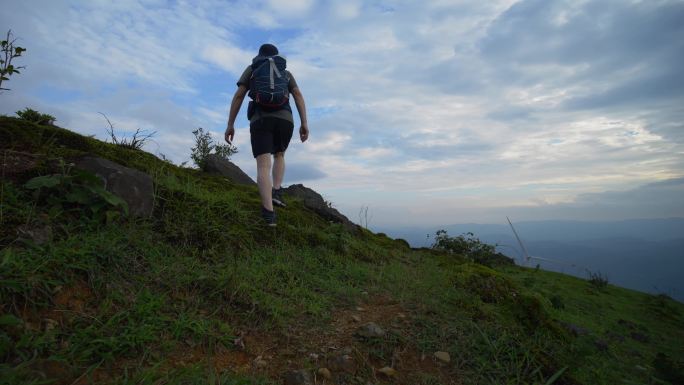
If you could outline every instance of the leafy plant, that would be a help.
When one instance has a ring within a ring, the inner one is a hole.
[[[587,270],[587,272],[589,276],[589,280],[588,280],[591,285],[598,289],[602,289],[606,287],[609,283],[607,274],[601,273],[600,271],[594,272]]]
[[[20,57],[22,53],[27,49],[14,45],[16,39],[13,39],[11,30],[8,30],[6,38],[0,42],[0,48],[2,52],[2,56],[0,59],[0,90],[10,90],[7,88],[2,88],[2,81],[9,81],[9,76],[20,73],[19,69],[26,68],[23,66],[16,67],[12,65],[12,60],[17,57]]]
[[[44,124],[53,124],[56,119],[54,116],[47,114],[41,113],[28,107],[23,110],[16,112],[16,115],[20,118],[34,123],[43,125]]]
[[[131,138],[117,138],[116,134],[115,134],[113,125],[106,115],[100,112],[107,121],[109,126],[107,132],[111,139],[113,144],[126,148],[137,150],[141,150],[147,142],[149,140],[156,134],[156,131],[148,132],[139,128],[134,133]]]
[[[89,208],[92,214],[97,216],[104,215],[108,223],[117,218],[121,212],[127,215],[128,211],[127,203],[121,198],[104,189],[102,180],[93,174],[81,170],[71,171],[68,166],[63,164],[64,172],[60,174],[45,175],[32,178],[23,186],[28,189],[36,191],[36,197],[41,198],[41,191],[46,190],[50,193],[44,195],[44,200],[50,208],[49,210],[52,215],[56,216],[66,211],[75,211],[80,213],[83,207]]]
[[[494,245],[484,243],[477,238],[470,232],[454,237],[450,237],[445,229],[436,231],[435,239],[432,248],[437,250],[441,250],[450,253],[462,255],[468,260],[488,266],[500,264],[513,264],[512,260],[504,255],[496,252]]]
[[[203,128],[200,127],[192,132],[195,137],[195,145],[192,149],[191,158],[197,167],[205,171],[207,158],[213,151],[216,155],[224,159],[228,160],[233,154],[237,153],[237,148],[230,144],[219,144],[214,142],[209,132],[204,132]]]

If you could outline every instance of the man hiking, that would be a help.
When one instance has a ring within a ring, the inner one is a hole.
[[[286,59],[278,55],[278,48],[271,44],[263,44],[251,65],[246,68],[237,83],[238,88],[234,95],[231,103],[225,139],[228,143],[232,142],[235,132],[234,123],[248,90],[251,100],[248,107],[248,118],[250,122],[250,132],[252,152],[257,164],[257,183],[262,205],[262,216],[268,226],[276,226],[274,204],[285,208],[281,186],[285,170],[284,154],[292,137],[294,124],[292,112],[289,102],[289,95],[293,95],[300,118],[301,124],[299,131],[300,140],[305,143],[309,134],[304,98],[293,76],[286,68]]]

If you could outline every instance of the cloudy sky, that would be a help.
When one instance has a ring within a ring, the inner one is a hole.
[[[189,159],[193,129],[203,127],[222,139],[230,99],[236,88],[235,82],[263,42],[279,46],[304,95],[309,109],[310,140],[304,144],[293,141],[289,150],[286,184],[302,183],[315,189],[356,222],[360,207],[369,207],[370,225],[502,222],[508,214],[517,219],[609,219],[684,216],[684,4],[681,0],[549,0],[317,1],[313,0],[191,1],[152,0],[82,1],[1,0],[0,28],[11,29],[27,52],[14,63],[27,67],[2,86],[12,88],[0,95],[0,113],[10,114],[27,106],[56,116],[58,125],[105,139],[106,120],[97,112],[105,113],[122,134],[138,128],[158,132],[146,149],[179,163]],[[237,122],[236,143],[240,152],[232,159],[250,175],[256,172],[249,145],[248,125],[243,107]]]

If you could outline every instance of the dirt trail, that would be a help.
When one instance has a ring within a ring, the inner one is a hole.
[[[242,330],[234,347],[227,348],[222,346],[211,349],[201,345],[183,348],[166,356],[166,364],[162,365],[170,369],[200,363],[210,364],[218,373],[226,370],[243,375],[264,376],[272,379],[277,383],[283,383],[283,374],[295,370],[307,370],[311,375],[312,383],[317,385],[368,384],[399,384],[414,385],[422,383],[459,384],[458,377],[453,365],[441,363],[433,356],[433,352],[420,352],[412,335],[412,314],[388,296],[370,297],[357,306],[335,309],[328,324],[314,327],[304,326],[311,323],[305,319],[293,323],[285,332],[265,332],[261,330]],[[87,315],[87,303],[92,297],[92,293],[84,282],[58,290],[54,299],[56,308],[41,314],[24,315],[30,326],[41,327],[44,322],[59,324],[75,314]],[[121,360],[109,366],[109,370],[101,367],[76,378],[68,376],[66,368],[51,361],[46,361],[37,365],[50,377],[64,379],[57,384],[86,384],[92,381],[107,381],[117,376],[118,368],[127,367],[135,363],[129,360]],[[384,337],[368,338],[359,337],[356,333],[360,327],[373,322],[385,331]],[[395,372],[391,377],[379,371],[383,367],[392,368]],[[321,367],[329,369],[329,378],[318,372]],[[433,382],[421,382],[420,378],[432,378]]]
[[[221,349],[211,357],[204,356],[219,370],[229,369],[238,373],[266,376],[279,381],[287,371],[309,369],[315,384],[370,384],[385,383],[415,385],[418,377],[429,376],[443,384],[458,384],[457,378],[450,366],[435,359],[432,352],[421,353],[410,336],[411,316],[400,304],[387,297],[371,298],[357,307],[336,310],[331,317],[331,322],[324,327],[309,329],[294,326],[285,334],[267,334],[248,331],[241,337],[245,347],[238,350]],[[377,324],[388,333],[385,337],[372,340],[365,340],[355,335],[357,329],[370,322]],[[320,368],[329,368],[333,378],[327,379],[316,372]],[[390,367],[397,371],[394,376],[388,376],[377,371],[384,367]],[[186,356],[186,360],[193,361],[192,357]]]

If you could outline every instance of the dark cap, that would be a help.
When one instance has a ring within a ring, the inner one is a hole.
[[[271,44],[266,43],[266,44],[261,45],[259,49],[259,55],[262,56],[271,56],[278,55],[278,51],[277,47]]]

